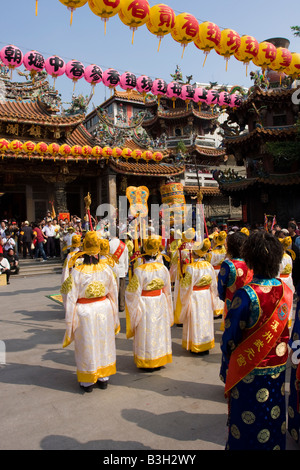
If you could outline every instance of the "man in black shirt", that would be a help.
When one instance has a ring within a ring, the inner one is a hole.
[[[8,261],[10,265],[10,273],[13,274],[18,274],[20,269],[19,266],[19,258],[12,248],[10,249],[9,249],[5,255],[5,257]]]

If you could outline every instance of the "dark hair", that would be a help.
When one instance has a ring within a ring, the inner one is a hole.
[[[279,271],[280,262],[281,262],[284,250],[278,239],[268,232],[262,231],[258,231],[251,234],[245,242],[242,248],[242,256],[249,268],[253,270],[254,274],[269,279],[276,277]]]
[[[98,264],[99,262],[99,258],[94,256],[91,256],[85,253],[83,257],[84,257],[83,264],[87,265]]]
[[[288,228],[289,226],[292,230],[296,230],[296,224],[292,222],[291,221],[288,225]]]
[[[242,247],[246,240],[247,240],[248,236],[242,232],[236,232],[229,235],[228,234],[227,241],[227,253],[233,258],[240,258],[242,257],[241,252]]]

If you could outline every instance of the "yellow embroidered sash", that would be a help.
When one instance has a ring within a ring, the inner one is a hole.
[[[233,352],[230,359],[225,387],[225,396],[228,396],[229,391],[239,382],[251,372],[254,368],[258,366],[261,362],[268,354],[274,346],[284,329],[287,323],[291,304],[293,300],[293,292],[285,285],[282,296],[268,320],[264,323],[240,344]]]

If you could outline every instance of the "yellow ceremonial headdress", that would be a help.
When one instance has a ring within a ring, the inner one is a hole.
[[[222,231],[220,232],[216,234],[218,235],[214,236],[214,241],[217,246],[220,245],[224,245],[226,241],[227,233],[224,231]]]
[[[245,227],[243,227],[240,231],[246,235],[249,236],[250,234],[249,230]]]
[[[76,234],[77,235],[73,235],[72,240],[72,245],[70,245],[74,248],[80,247],[81,245],[81,236]]]
[[[96,232],[94,231],[90,231],[85,234],[85,236],[83,242],[83,253],[86,254],[91,255],[95,255],[99,254],[100,248],[100,241],[98,236]]]
[[[279,238],[279,240],[282,245],[284,250],[288,253],[289,253],[293,260],[295,260],[296,256],[296,253],[291,249],[292,243],[292,238],[289,236],[288,236],[284,238]]]
[[[146,255],[155,256],[159,254],[160,252],[160,250],[162,239],[160,236],[156,236],[155,238],[154,236],[146,239],[143,244],[144,251]]]
[[[110,250],[109,240],[106,238],[104,238],[99,240],[99,251],[100,255],[108,255]]]
[[[211,246],[211,242],[209,238],[207,238],[202,241],[204,242],[195,242],[193,246],[193,251],[200,257],[204,256],[210,248]]]
[[[194,239],[195,235],[195,229],[193,228],[188,228],[182,235],[182,239],[183,243],[186,242],[190,242]]]

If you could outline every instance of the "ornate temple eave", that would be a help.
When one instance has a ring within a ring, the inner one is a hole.
[[[300,185],[300,173],[290,173],[288,174],[272,174],[263,177],[259,177],[247,178],[235,181],[231,180],[227,181],[219,181],[219,187],[221,191],[230,192],[244,191],[258,184],[261,185],[276,186],[287,186]]]
[[[235,136],[226,136],[224,143],[226,147],[242,144],[259,139],[268,140],[282,140],[291,138],[295,138],[298,130],[296,126],[283,126],[281,127],[257,127],[252,131],[244,134],[240,134]]]
[[[203,112],[195,110],[190,108],[187,111],[184,107],[180,109],[176,109],[168,111],[162,111],[158,110],[156,115],[149,119],[144,119],[143,124],[144,127],[153,125],[156,122],[161,119],[172,120],[180,120],[184,118],[193,117],[203,120],[209,120],[209,121],[217,119],[219,117],[219,113]]]
[[[127,162],[110,160],[109,163],[110,168],[117,173],[131,175],[140,176],[163,177],[177,176],[183,174],[185,171],[185,165],[175,165],[152,163],[154,162],[144,163],[140,162],[136,163]]]
[[[208,196],[222,196],[222,194],[219,188],[217,187],[205,187],[201,186],[201,191],[203,195]],[[198,187],[199,186],[184,186],[184,193],[188,196],[195,196],[197,195],[199,190]]]
[[[227,111],[230,116],[237,113],[240,114],[246,113],[248,109],[253,107],[253,103],[257,102],[262,101],[266,103],[286,102],[287,100],[291,101],[291,97],[295,90],[290,88],[288,89],[281,88],[273,89],[263,89],[257,86],[255,86],[246,99],[242,101],[241,105],[236,109],[228,109]]]
[[[72,116],[51,114],[47,111],[47,107],[38,101],[32,102],[7,101],[0,104],[0,122],[5,122],[22,123],[47,126],[56,127],[73,127],[83,122],[84,118],[84,114],[79,114]]]

